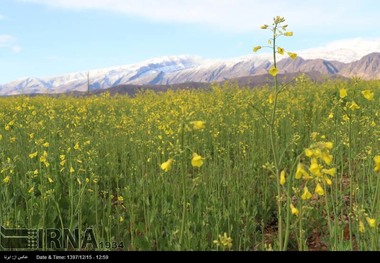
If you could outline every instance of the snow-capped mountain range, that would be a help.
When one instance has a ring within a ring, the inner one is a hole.
[[[195,56],[171,56],[151,59],[140,63],[104,69],[69,74],[61,76],[45,78],[27,78],[0,85],[0,96],[24,94],[55,94],[91,90],[106,89],[120,85],[130,84],[137,85],[167,85],[191,82],[210,82],[221,81],[241,77],[267,74],[268,69],[272,66],[269,54],[255,54],[253,55],[227,60],[208,60]],[[341,75],[347,77],[357,76],[366,79],[380,79],[380,53],[371,53],[358,60],[350,62],[349,57],[340,61],[322,59],[304,59],[299,57],[295,60],[284,58],[277,63],[281,73],[308,72],[317,72],[328,75]]]

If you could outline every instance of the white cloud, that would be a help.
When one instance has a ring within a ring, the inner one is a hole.
[[[12,52],[16,53],[20,53],[22,51],[22,47],[18,46],[12,46],[11,49]]]
[[[22,49],[20,46],[16,45],[17,40],[14,36],[8,35],[0,35],[0,48],[4,48],[9,49],[13,52],[15,53],[19,53],[23,50]]]
[[[9,35],[0,35],[0,47],[9,47],[15,40],[15,38],[13,36]]]
[[[375,52],[380,52],[380,38],[367,39],[359,38],[355,38],[353,39],[349,39],[334,41],[322,46],[317,47],[309,49],[302,50],[298,52],[300,56],[306,59],[315,59],[319,58],[329,60],[335,60],[343,62],[352,62],[358,60],[364,56],[370,53]]]
[[[18,1],[37,3],[52,7],[65,8],[77,10],[83,10],[90,9],[111,11],[141,17],[156,21],[187,23],[196,23],[212,27],[221,30],[228,30],[245,32],[255,30],[263,23],[269,23],[274,15],[281,15],[285,17],[289,20],[290,25],[296,25],[298,29],[322,29],[327,27],[342,28],[354,28],[358,29],[364,26],[371,26],[378,16],[374,10],[378,9],[379,5],[378,1],[370,0],[354,1],[356,0],[321,0],[317,2],[308,0],[290,0],[286,1],[270,0],[265,1],[253,0],[137,0],[33,0],[20,0]]]

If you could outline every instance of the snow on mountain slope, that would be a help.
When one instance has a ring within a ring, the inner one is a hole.
[[[332,61],[337,61],[345,63],[351,63],[361,59],[364,56],[368,54],[380,51],[380,38],[367,39],[359,38],[360,37],[352,39],[343,39],[327,43],[327,44],[318,47],[314,47],[310,49],[306,49],[298,51],[299,56],[305,59],[320,59]]]
[[[148,85],[166,85],[190,82],[206,82],[221,81],[233,78],[265,74],[272,65],[269,54],[255,54],[229,60],[208,60],[195,56],[173,56],[150,59],[140,63],[104,69],[94,70],[87,72],[74,73],[56,77],[44,78],[28,78],[11,82],[0,86],[0,96],[22,94],[33,94],[42,93],[55,94],[76,91],[85,91],[89,90],[105,89],[122,84]],[[305,57],[300,57],[293,61],[285,56],[279,62],[280,73],[308,72],[315,71],[324,74],[340,74],[346,76],[361,76],[367,79],[375,78],[379,78],[380,62],[380,53],[372,53],[359,60],[349,63],[339,62],[334,60],[330,61],[325,59],[309,59],[314,55],[305,53]]]
[[[225,77],[231,77],[238,74],[239,76],[249,74],[249,70],[253,70],[254,65],[267,61],[261,56],[254,57],[252,56],[227,61],[205,60],[197,56],[170,56],[168,57],[154,58],[140,63],[86,72],[74,73],[56,77],[44,78],[30,78],[14,81],[0,86],[0,95],[30,94],[41,93],[62,93],[74,91],[86,91],[88,88],[88,80],[90,84],[90,90],[99,89],[106,89],[119,84],[137,84],[141,85],[148,84],[168,84],[185,82],[190,81],[202,81],[206,82],[223,79],[222,74],[229,72],[233,72],[229,74],[225,74]]]
[[[88,79],[90,82],[90,89],[105,89],[120,83],[129,83],[144,84],[153,80],[156,76],[162,72],[167,73],[175,72],[200,65],[202,58],[194,56],[174,56],[170,57],[155,58],[140,63],[98,70],[92,70],[88,72],[73,73],[57,77],[39,78],[30,78],[14,81],[0,86],[0,95],[32,94],[37,93],[61,93],[75,91],[86,91],[88,88]]]

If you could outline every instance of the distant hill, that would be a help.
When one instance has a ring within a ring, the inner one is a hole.
[[[91,95],[97,95],[106,92],[110,93],[111,95],[122,94],[127,94],[133,96],[140,92],[151,90],[158,92],[164,92],[168,90],[198,89],[206,89],[210,88],[210,83],[200,82],[192,82],[188,83],[183,83],[168,85],[120,85],[106,89],[101,89],[95,90],[89,93]],[[273,84],[273,78],[268,74],[264,75],[252,76],[236,78],[213,83],[222,85],[226,82],[235,83],[240,87],[247,88],[252,88],[259,87],[270,84],[269,85]],[[324,81],[327,79],[333,79],[337,78],[342,79],[347,79],[344,77],[336,75],[332,76],[322,74],[318,72],[309,72],[307,73],[297,73],[279,74],[278,77],[280,83],[284,83],[290,81],[296,77],[300,76],[301,74],[305,74],[310,80],[320,82]],[[73,95],[88,95],[87,93],[81,92]]]
[[[138,90],[145,89],[165,90],[169,88],[174,88],[186,86],[192,88],[204,87],[213,82],[222,82],[228,80],[236,80],[243,85],[260,84],[268,80],[267,70],[273,65],[267,56],[252,55],[231,60],[219,61],[204,60],[198,57],[188,56],[176,56],[152,59],[136,64],[86,72],[74,73],[56,77],[46,78],[30,78],[14,81],[0,86],[0,96],[27,94],[53,94],[72,93],[76,92],[81,93],[89,91],[95,94],[107,89],[120,93],[134,93]],[[300,57],[294,60],[286,58],[279,61],[278,66],[280,73],[289,76],[293,74],[306,73],[313,78],[332,77],[359,77],[367,80],[372,79],[380,79],[380,53],[371,53],[356,61],[349,63],[319,59],[304,59]]]

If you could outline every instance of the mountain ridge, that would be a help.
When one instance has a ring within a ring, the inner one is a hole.
[[[93,70],[86,72],[71,73],[55,77],[39,78],[27,78],[0,85],[0,96],[27,94],[57,94],[75,92],[83,92],[108,89],[119,85],[135,85],[139,86],[150,85],[169,85],[185,83],[204,83],[219,82],[231,79],[253,76],[265,75],[272,64],[268,55],[253,55],[227,60],[206,60],[196,56],[171,56],[147,60],[139,63],[103,69]],[[306,59],[299,57],[294,60],[285,58],[278,61],[278,66],[281,74],[318,72],[324,75],[350,77],[360,77],[364,79],[380,79],[380,52],[373,52],[355,61],[348,63],[333,60],[315,59]]]

